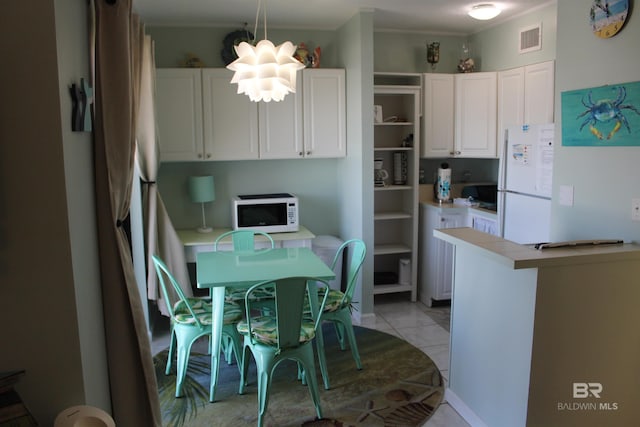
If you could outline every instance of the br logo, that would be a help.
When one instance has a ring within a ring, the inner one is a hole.
[[[602,383],[585,383],[577,382],[573,384],[573,398],[586,398],[591,397],[600,398],[600,394],[603,389]]]

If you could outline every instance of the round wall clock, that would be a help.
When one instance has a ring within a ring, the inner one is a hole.
[[[242,42],[246,42],[251,43],[254,39],[254,35],[250,32],[245,29],[229,32],[225,37],[223,41],[223,48],[221,54],[222,59],[227,66],[236,59],[238,58],[234,48],[236,46]]]
[[[627,18],[629,10],[629,0],[594,0],[590,10],[590,23],[594,34],[601,38],[610,38],[617,34],[622,28]]]

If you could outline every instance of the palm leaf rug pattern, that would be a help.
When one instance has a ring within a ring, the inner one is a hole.
[[[386,333],[354,326],[363,365],[363,370],[357,371],[349,349],[340,351],[332,324],[325,324],[324,328],[327,359],[331,382],[331,390],[324,390],[319,372],[318,376],[324,419],[315,420],[315,411],[307,389],[297,378],[297,370],[294,362],[286,361],[277,366],[272,386],[265,425],[282,427],[289,426],[315,427],[320,426],[420,426],[429,419],[443,399],[444,387],[441,374],[431,359],[421,351],[405,341]],[[184,397],[175,398],[175,370],[169,375],[164,375],[167,353],[165,349],[154,358],[164,425],[168,427],[231,426],[255,425],[257,421],[257,398],[255,365],[252,360],[249,373],[249,383],[244,395],[238,395],[239,373],[236,364],[228,365],[222,360],[215,403],[208,403],[208,393],[210,369],[210,355],[192,353],[184,385]]]

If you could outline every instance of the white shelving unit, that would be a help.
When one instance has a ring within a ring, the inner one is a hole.
[[[382,107],[383,121],[374,123],[374,159],[382,159],[384,168],[389,176],[384,186],[374,186],[374,294],[409,292],[412,302],[417,300],[418,198],[418,174],[419,164],[421,75],[408,73],[374,73],[374,104]],[[399,182],[394,179],[394,156],[403,156],[406,160],[406,178]]]

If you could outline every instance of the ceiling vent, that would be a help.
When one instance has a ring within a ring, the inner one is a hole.
[[[519,35],[519,52],[520,54],[538,50],[542,49],[541,48],[541,40],[542,36],[541,29],[541,23],[521,29]]]

